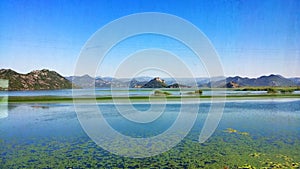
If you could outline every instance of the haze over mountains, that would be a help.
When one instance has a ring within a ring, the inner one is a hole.
[[[280,75],[275,75],[263,76],[256,78],[238,77],[240,76],[231,77],[227,77],[225,82],[225,77],[201,78],[177,78],[176,80],[172,78],[164,78],[164,79],[157,77],[156,78],[150,77],[137,77],[132,79],[126,78],[122,78],[118,79],[110,77],[103,77],[105,78],[98,77],[94,78],[89,76],[90,75],[64,77],[56,72],[45,69],[41,70],[36,70],[26,74],[21,74],[14,71],[10,69],[0,69],[0,79],[5,79],[9,80],[9,85],[8,90],[43,90],[64,89],[68,89],[72,88],[72,84],[77,87],[84,88],[91,88],[95,85],[96,88],[143,88],[167,88],[190,87],[209,87],[234,88],[246,86],[300,86],[300,78],[286,78]],[[0,90],[6,90],[0,88]]]
[[[137,77],[133,79],[123,78],[125,79],[105,78],[101,78],[99,77],[95,78],[95,87],[119,87],[142,88],[153,88],[176,87],[218,87],[225,88],[223,87],[231,88],[247,86],[300,86],[300,78],[286,78],[280,75],[272,74],[268,76],[263,76],[256,78],[239,77],[239,76],[225,78],[225,77],[202,78],[195,78],[197,79],[189,78],[178,78],[177,81],[172,78],[166,78],[162,79],[157,77],[156,78],[148,77]],[[66,77],[75,84],[82,87],[86,87],[90,86],[93,82],[93,78],[87,75],[83,75],[85,76]],[[86,81],[83,79],[89,79]]]

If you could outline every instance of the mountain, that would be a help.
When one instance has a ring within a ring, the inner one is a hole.
[[[0,79],[5,79],[9,80],[9,83],[8,90],[46,90],[61,89],[65,89],[72,88],[72,83],[68,80],[56,72],[45,69],[41,70],[36,70],[26,74],[21,74],[14,71],[10,69],[0,69]]]
[[[173,84],[169,85],[168,84],[167,88],[190,88],[190,86],[183,85],[176,83]]]
[[[165,83],[166,82],[158,77],[157,77],[153,79],[148,82],[141,87],[142,88],[166,88],[168,85]]]
[[[230,77],[226,78],[226,82],[223,80],[212,82],[209,83],[208,86],[221,87],[230,87],[228,83],[230,83],[234,84],[234,86],[275,86],[297,86],[297,84],[290,79],[289,79],[282,77],[284,76],[271,74],[272,75],[266,76],[262,76],[258,78],[245,78],[237,76],[233,77]]]
[[[298,86],[300,86],[300,78],[289,78],[289,80],[290,80],[296,84]]]
[[[65,78],[74,84],[83,88],[91,88],[94,84],[95,83],[94,78],[93,78],[88,75],[83,75],[85,76],[73,76],[67,77]]]
[[[188,87],[190,86],[174,84],[170,83],[172,82],[168,83],[173,85],[168,86],[166,82],[163,80],[157,77],[157,78],[152,79],[148,77],[137,77],[132,79],[126,78],[120,78],[120,79],[109,77],[103,77],[105,78],[98,77],[94,78],[88,75],[83,75],[85,76],[74,76],[66,77],[66,80],[67,79],[76,85],[81,87],[84,88],[91,88],[95,86],[97,88],[111,88],[109,87],[116,88],[163,88],[167,87],[172,88],[184,87]]]
[[[82,76],[78,76],[68,77],[66,78],[68,79],[78,86],[85,88],[91,88],[94,84],[96,88],[111,88],[109,87],[118,88],[163,88],[167,87],[171,88],[175,88],[182,87],[180,88],[195,87],[200,87],[231,88],[235,88],[245,86],[295,86],[300,85],[300,78],[292,78],[288,79],[283,77],[279,75],[274,75],[272,74],[268,76],[262,76],[258,78],[254,78],[242,77],[238,76],[225,78],[225,77],[199,78],[175,78],[177,79],[170,78],[166,78],[163,80],[159,77],[152,79],[149,77],[136,77],[132,79],[128,78],[120,78],[120,79],[109,77],[102,77],[104,78],[98,77],[94,78],[87,75]]]
[[[232,81],[230,83],[229,81],[226,85],[226,86],[223,87],[227,88],[236,88],[240,87],[239,84],[236,83]]]
[[[190,86],[183,85],[176,83],[170,84],[172,85],[167,85],[167,83],[165,82],[166,81],[158,77],[157,77],[153,79],[141,86],[141,88],[189,88]],[[141,82],[135,82],[138,84],[140,83],[141,85]],[[143,81],[142,83],[144,83]]]
[[[254,84],[254,85],[259,86],[296,86],[296,84],[290,80],[279,75],[274,75],[272,74],[268,76],[262,76],[258,78],[257,79]]]
[[[130,81],[131,80],[125,79],[119,79],[108,77],[103,77],[105,78],[98,77],[94,78],[88,75],[84,75],[82,76],[74,76],[66,77],[69,81],[80,87],[85,88],[93,88],[91,87],[100,88],[111,88],[109,87],[116,88],[128,88]]]
[[[131,80],[129,84],[129,87],[132,88],[140,88],[146,84],[148,82],[146,81],[138,81],[138,80],[134,78],[134,79]]]

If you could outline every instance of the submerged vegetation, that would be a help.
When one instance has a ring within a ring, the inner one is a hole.
[[[200,128],[195,127],[185,139],[172,149],[159,155],[147,158],[137,159],[117,156],[106,151],[98,146],[84,134],[72,133],[75,135],[65,136],[38,137],[32,136],[25,138],[16,135],[8,138],[0,138],[1,155],[0,162],[0,168],[128,168],[132,169],[137,168],[164,168],[168,169],[179,168],[228,168],[232,169],[263,168],[267,169],[278,168],[284,168],[295,169],[300,168],[300,142],[299,135],[290,135],[293,133],[288,133],[282,137],[261,135],[259,129],[257,132],[249,132],[244,129],[236,128],[230,125],[216,131],[212,137],[204,143],[198,143],[198,132]],[[25,96],[23,97],[9,97],[9,102],[35,102],[73,102],[73,97],[41,96]],[[259,98],[294,98],[292,97],[300,98],[300,94],[293,94],[289,92],[283,92],[277,89],[278,93],[274,94],[248,95],[235,95],[227,96],[228,99]],[[155,90],[154,94],[170,99],[191,98],[211,98],[211,96],[203,96],[201,91],[192,91],[194,95],[180,96],[173,95],[167,90]],[[112,96],[96,97],[97,102],[109,101],[113,100]],[[150,96],[130,96],[130,100],[148,100]],[[79,100],[89,102],[92,98],[78,98]],[[39,106],[33,108],[48,109],[47,107]],[[0,133],[5,133],[8,131],[3,131],[0,127]],[[125,97],[117,97],[117,99],[122,99]],[[159,100],[161,97],[153,97]]]
[[[287,93],[291,94],[292,93],[296,90],[292,88],[286,88],[284,89],[279,89],[280,92],[284,94]]]
[[[262,87],[264,86],[255,87],[251,86],[253,87],[244,87],[236,88],[233,90],[238,91],[267,91],[271,89],[272,90],[278,91],[282,91],[284,93],[286,91],[291,93],[295,91],[299,91],[300,90],[300,86],[284,87],[272,87],[268,86]]]
[[[272,88],[267,88],[266,90],[268,94],[276,94],[278,91],[276,89]]]
[[[224,132],[230,133],[234,133],[246,136],[249,136],[249,133],[247,132],[241,132],[235,129],[229,128],[227,128]]]
[[[154,93],[155,96],[166,96],[164,95],[168,96],[172,94],[171,93],[167,91],[155,90]]]
[[[198,96],[202,95],[203,91],[200,89],[198,89],[192,92],[188,92],[185,94],[190,95],[200,95]]]
[[[0,164],[1,168],[29,168],[33,167],[38,168],[192,168],[225,168],[225,167],[238,169],[239,168],[299,168],[300,160],[300,153],[299,140],[293,140],[293,144],[286,142],[291,138],[284,138],[280,140],[275,140],[265,137],[257,138],[234,133],[238,133],[233,130],[232,134],[227,132],[223,133],[219,131],[210,139],[206,142],[201,144],[197,143],[195,133],[191,134],[174,148],[171,150],[159,155],[151,157],[139,159],[122,157],[112,154],[99,147],[87,137],[68,137],[38,138],[33,138],[21,143],[16,140],[1,140],[0,145],[2,149],[1,153]],[[280,145],[280,149],[276,149],[276,145]]]

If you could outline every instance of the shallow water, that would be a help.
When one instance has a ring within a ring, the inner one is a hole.
[[[226,103],[223,115],[218,127],[213,135],[204,143],[199,143],[198,138],[210,107],[210,103],[200,103],[198,117],[192,129],[185,139],[172,149],[159,155],[151,157],[138,159],[118,156],[107,151],[98,146],[89,138],[80,125],[72,103],[30,104],[8,104],[8,118],[0,119],[0,168],[69,168],[155,168],[222,168],[226,167],[233,168],[252,166],[257,167],[266,167],[299,168],[300,162],[300,100],[285,100],[248,101],[231,101]],[[123,134],[134,137],[150,137],[164,132],[176,120],[181,104],[167,104],[164,113],[155,121],[145,124],[133,123],[123,118],[113,104],[98,104],[99,108],[102,112],[103,116],[112,127]],[[148,109],[150,105],[141,103],[133,106],[138,110],[144,111]],[[90,105],[80,105],[88,107]]]
[[[148,96],[152,94],[153,94],[155,89],[140,88],[130,88],[132,89],[124,88],[111,89],[109,88],[99,88],[94,90],[90,89],[74,89],[74,93],[72,93],[72,89],[56,90],[46,90],[24,91],[0,91],[0,96],[61,96],[68,97],[77,96],[89,96],[93,95],[100,96],[110,96],[114,93],[114,96]],[[237,95],[262,94],[266,94],[266,91],[241,91],[223,90],[220,90],[216,91],[203,91],[202,95],[204,96],[208,96],[225,95],[223,94],[230,95]],[[192,89],[190,89],[186,88],[188,89],[183,89],[182,93],[178,90],[170,89],[162,89],[167,91],[173,95],[181,95],[179,94],[185,95],[190,91],[195,91]],[[299,94],[299,90],[294,92],[295,94]]]

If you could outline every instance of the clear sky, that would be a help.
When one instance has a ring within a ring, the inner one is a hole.
[[[128,0],[101,0],[97,1],[91,0],[82,1],[50,0],[37,1],[33,0],[5,0],[0,2],[0,68],[10,68],[22,73],[27,73],[32,70],[45,68],[54,70],[65,76],[73,75],[75,65],[81,49],[90,36],[107,23],[126,15],[143,12],[160,12],[172,14],[187,20],[197,26],[210,40],[218,52],[226,77],[235,75],[253,77],[271,74],[280,74],[286,77],[300,77],[300,0],[263,0],[235,1],[229,0],[213,1],[187,0],[183,1],[171,0],[142,0],[138,1]],[[120,49],[115,56],[111,53],[111,61],[103,62],[98,75],[105,76],[112,76],[112,65],[118,65],[114,62],[122,60],[129,50],[125,51],[123,56]],[[155,38],[155,36],[149,36],[155,43],[164,41],[164,38]],[[180,55],[184,59],[189,60],[187,53]],[[156,46],[169,50],[173,50],[168,46]],[[190,66],[196,68],[192,61],[186,61]],[[200,67],[198,76],[204,76]],[[126,44],[136,44],[131,39]],[[142,47],[153,47],[148,43]]]

